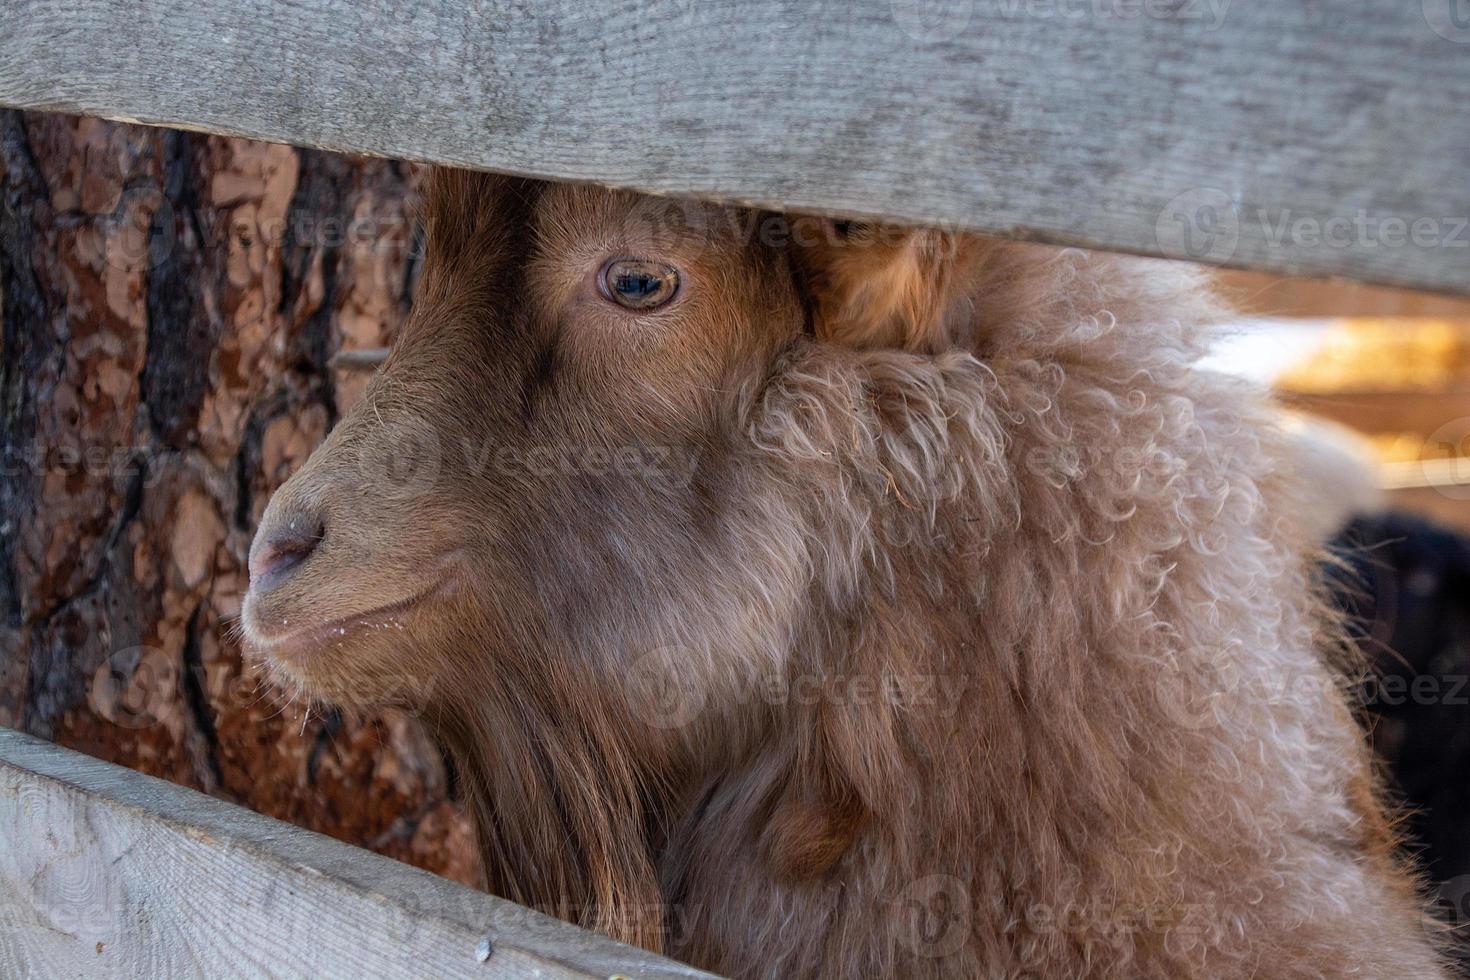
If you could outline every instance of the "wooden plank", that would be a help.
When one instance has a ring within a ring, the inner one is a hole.
[[[0,104],[124,119],[319,147],[811,211],[932,224],[1297,274],[1333,275],[1470,294],[1470,21],[1462,0],[1323,0],[1301,3],[1165,0],[537,0],[0,0]]]
[[[8,977],[110,976],[171,977],[238,975],[311,978],[351,976],[685,978],[710,976],[388,859],[186,789],[0,728],[0,975]]]

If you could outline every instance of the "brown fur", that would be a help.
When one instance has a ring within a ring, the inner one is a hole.
[[[1428,977],[1443,973],[1411,879],[1400,866],[1337,675],[1322,663],[1299,495],[1284,472],[1282,439],[1251,391],[1192,369],[1206,327],[1222,314],[1196,277],[1169,265],[962,236],[840,225],[447,171],[430,187],[425,266],[416,311],[364,401],[271,503],[256,544],[260,557],[293,524],[321,527],[320,543],[288,577],[255,584],[245,606],[246,633],[282,682],[339,704],[407,703],[421,711],[463,771],[491,891],[714,970],[742,976]],[[597,295],[595,275],[613,254],[655,259],[679,268],[682,290],[668,308],[636,315]]]

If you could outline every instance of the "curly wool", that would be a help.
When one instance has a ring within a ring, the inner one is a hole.
[[[683,837],[706,842],[674,884],[686,907],[671,952],[737,976],[1442,976],[1411,880],[1397,864],[1363,744],[1323,648],[1301,517],[1308,504],[1291,480],[1287,445],[1255,390],[1192,368],[1222,312],[1197,276],[1161,263],[983,242],[968,285],[967,350],[930,355],[805,343],[787,354],[748,410],[753,470],[745,486],[767,536],[775,529],[815,583],[795,619],[805,625],[785,667],[790,675],[928,676],[959,694],[951,712],[890,700],[789,710],[783,720],[797,777],[755,776],[737,792],[722,788]],[[775,792],[764,866],[726,841]],[[764,873],[772,861],[794,866],[774,887]]]

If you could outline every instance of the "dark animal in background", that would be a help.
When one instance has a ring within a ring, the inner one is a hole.
[[[1457,946],[1463,959],[1470,960],[1470,881],[1470,537],[1408,513],[1389,510],[1355,516],[1331,544],[1335,561],[1325,567],[1334,599],[1345,614],[1353,634],[1372,664],[1359,698],[1372,717],[1372,740],[1406,806],[1405,836],[1426,874],[1435,882],[1444,914],[1457,926]]]

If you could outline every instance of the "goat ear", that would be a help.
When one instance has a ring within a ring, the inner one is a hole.
[[[955,303],[960,297],[956,269],[964,243],[959,236],[932,230],[903,228],[879,224],[808,218],[794,219],[792,233],[794,262],[811,310],[813,329],[819,339],[855,348],[891,348],[934,353],[954,344]]]

